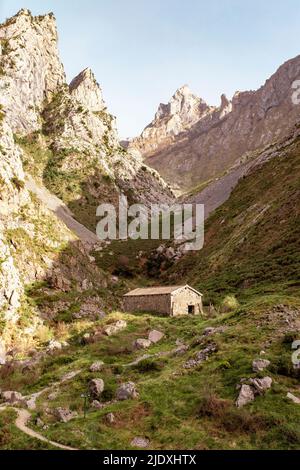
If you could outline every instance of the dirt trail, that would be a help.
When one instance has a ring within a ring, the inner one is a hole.
[[[60,448],[64,450],[78,450],[78,449],[67,446],[48,439],[39,433],[33,430],[26,425],[31,416],[27,410],[14,407],[10,406],[1,406],[0,411],[7,409],[13,409],[17,413],[17,417],[15,423],[16,427],[21,431],[31,437],[38,439],[51,445]]]
[[[55,213],[58,218],[73,232],[80,238],[82,242],[92,245],[96,244],[99,240],[95,234],[84,226],[74,219],[73,215],[69,208],[63,203],[63,201],[48,191],[48,189],[43,186],[35,181],[32,176],[27,174],[25,182],[28,190],[34,193],[43,204],[50,210]]]
[[[23,432],[31,437],[36,438],[53,446],[66,450],[79,450],[74,448],[52,441],[48,439],[39,433],[33,430],[26,425],[31,416],[30,412],[28,410],[21,408],[17,408],[7,403],[0,405],[0,412],[6,409],[13,409],[17,412],[17,417],[15,423],[16,427]],[[81,372],[81,369],[66,373],[60,380],[55,382],[41,390],[26,397],[23,398],[27,400],[27,404],[30,409],[35,409],[35,403],[37,398],[43,393],[52,389],[69,380],[73,378]]]

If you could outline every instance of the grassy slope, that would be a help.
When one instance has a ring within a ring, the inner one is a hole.
[[[150,438],[150,448],[247,449],[297,449],[300,445],[299,419],[300,407],[287,400],[285,395],[289,391],[300,397],[299,374],[291,365],[291,341],[297,338],[300,305],[299,292],[299,178],[300,144],[297,140],[285,154],[271,161],[239,183],[228,201],[213,214],[207,222],[205,246],[200,252],[188,255],[166,273],[166,282],[186,280],[204,291],[206,304],[210,301],[217,303],[228,293],[235,293],[242,306],[215,318],[188,317],[176,319],[157,317],[148,314],[132,315],[111,314],[91,327],[98,328],[121,317],[127,319],[127,329],[112,337],[101,336],[96,343],[79,347],[79,337],[75,333],[69,348],[47,359],[35,370],[22,374],[19,370],[6,375],[3,369],[1,379],[2,389],[17,389],[25,393],[40,390],[70,370],[83,370],[72,382],[61,385],[58,397],[50,402],[46,393],[39,398],[37,413],[50,427],[42,432],[53,440],[79,448],[128,449],[133,436],[144,436]],[[271,361],[271,366],[262,374],[272,376],[273,382],[272,389],[241,410],[233,405],[237,395],[236,385],[241,378],[258,376],[252,371],[251,362],[259,356],[261,350],[265,351],[264,357]],[[89,409],[87,417],[83,418],[83,402],[80,394],[86,390],[89,379],[99,377],[104,378],[105,388],[102,401],[113,399],[117,384],[131,380],[137,383],[139,399],[113,403],[102,410]],[[146,336],[151,327],[159,329],[167,335],[162,342],[150,348],[149,353],[173,349],[178,337],[191,347],[183,356],[170,356],[145,362],[140,368],[123,366],[144,353],[132,350],[133,339]],[[182,367],[185,361],[212,341],[217,345],[217,352],[195,369],[187,370]],[[69,406],[79,413],[79,417],[65,424],[52,421],[45,407]],[[225,331],[197,341],[206,326],[226,326]],[[89,372],[89,365],[98,358],[106,363],[104,370],[95,374]],[[110,425],[105,420],[105,413],[112,411],[116,417],[116,422]],[[21,445],[17,437],[12,437],[11,446],[18,449]],[[277,304],[284,304],[283,310],[277,309]],[[114,255],[108,255],[104,260],[114,259]],[[288,311],[293,313],[287,322]]]
[[[282,156],[273,159],[242,180],[234,190],[229,200],[213,213],[208,220],[205,227],[205,244],[201,251],[187,255],[168,272],[167,279],[184,279],[196,286],[206,294],[206,301],[216,301],[227,293],[234,293],[243,298],[266,292],[290,292],[299,291],[300,261],[300,141],[296,140]]]
[[[51,439],[80,448],[117,449],[129,449],[131,440],[136,436],[145,436],[150,439],[151,448],[160,449],[196,448],[201,449],[236,449],[274,448],[292,449],[299,448],[300,442],[299,422],[300,407],[286,400],[287,390],[299,395],[299,378],[291,366],[291,339],[281,318],[270,306],[268,297],[214,319],[203,320],[199,317],[188,317],[173,319],[152,316],[148,314],[130,315],[114,313],[92,326],[99,331],[103,325],[120,318],[127,319],[128,328],[112,337],[101,336],[96,343],[78,347],[79,338],[74,337],[73,344],[66,350],[46,359],[39,367],[23,374],[17,371],[7,376],[2,372],[1,380],[4,388],[19,389],[26,393],[40,390],[69,371],[81,369],[81,373],[71,381],[60,385],[57,399],[49,401],[47,391],[38,400],[38,408],[33,416],[40,416],[49,426],[48,430],[41,432]],[[272,389],[245,408],[237,409],[234,404],[237,394],[236,385],[242,377],[255,377],[251,365],[262,349],[266,351],[265,357],[271,360],[271,367],[262,375],[270,375],[273,379]],[[88,382],[92,377],[102,377],[105,383],[105,390],[102,397],[103,402],[111,400],[119,383],[131,380],[137,384],[139,399],[113,403],[101,410],[88,409],[87,418],[83,418],[83,401],[80,394],[86,391]],[[137,338],[146,336],[148,331],[154,327],[160,329],[167,336],[147,351],[152,353],[174,349],[177,337],[189,345],[190,349],[183,356],[170,356],[146,361],[139,367],[123,367],[144,352],[132,349],[132,342]],[[182,367],[183,363],[210,342],[216,343],[218,350],[209,359],[196,368],[188,370]],[[79,417],[65,424],[55,422],[44,409],[65,405],[79,413]],[[197,341],[207,325],[225,325],[225,331]],[[95,360],[103,360],[106,365],[102,372],[89,373],[89,365]],[[299,298],[286,297],[284,302],[292,308],[300,308]],[[107,424],[104,416],[109,412],[113,412],[117,418],[115,424]],[[16,448],[21,446],[19,439],[12,435],[10,445]],[[272,322],[268,321],[268,313],[272,313]]]

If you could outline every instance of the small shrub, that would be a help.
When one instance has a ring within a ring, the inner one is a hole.
[[[224,312],[228,312],[234,310],[235,310],[239,307],[239,303],[235,297],[234,295],[227,295],[223,300],[221,304],[221,311]]]
[[[165,365],[165,361],[159,361],[151,359],[144,359],[134,366],[135,371],[136,370],[140,373],[145,373],[155,371],[161,371]]]
[[[104,401],[109,401],[113,399],[115,395],[116,387],[110,384],[106,384],[105,387],[105,388],[101,395],[101,399]]]
[[[53,334],[51,329],[46,325],[41,325],[36,331],[35,336],[39,341],[42,344],[52,339]]]
[[[59,366],[66,365],[71,363],[75,360],[75,356],[71,355],[60,355],[58,356],[53,358],[53,359],[51,362],[51,366]]]
[[[203,417],[207,417],[218,418],[222,417],[230,405],[230,401],[222,399],[213,394],[208,395],[203,397],[200,403],[197,414],[199,418]]]
[[[2,122],[5,116],[5,113],[3,109],[3,107],[0,103],[0,122]]]
[[[282,343],[285,344],[291,344],[296,340],[299,338],[299,333],[298,335],[297,331],[288,331],[290,332],[286,332],[282,340]]]
[[[113,366],[112,370],[113,374],[118,375],[122,373],[123,371],[123,367],[120,365],[116,365],[114,366]]]
[[[24,181],[21,180],[17,177],[13,177],[11,180],[12,183],[17,189],[19,191],[24,188],[25,184]]]

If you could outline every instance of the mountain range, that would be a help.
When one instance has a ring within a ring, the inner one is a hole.
[[[300,55],[284,63],[258,91],[236,92],[231,101],[222,94],[220,107],[209,106],[185,85],[177,90],[168,104],[160,104],[152,122],[137,137],[120,143],[115,118],[106,107],[102,91],[90,67],[83,70],[68,84],[58,50],[56,21],[53,14],[34,16],[24,8],[0,26],[0,401],[0,449],[40,448],[117,449],[298,449],[300,444],[299,369],[291,363],[292,344],[300,334],[299,266],[300,214],[300,107],[292,101],[293,83],[300,77]],[[120,195],[125,193],[130,203],[153,203],[196,202],[205,204],[205,238],[203,250],[188,253],[174,240],[101,241],[95,236],[97,206],[102,202],[117,204]],[[138,286],[188,283],[203,293],[204,317],[159,317],[151,313],[122,312],[123,293]],[[155,343],[147,339],[152,331],[161,338]]]

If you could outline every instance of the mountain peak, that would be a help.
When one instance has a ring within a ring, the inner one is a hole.
[[[71,82],[69,86],[70,93],[83,105],[88,109],[95,112],[100,111],[105,107],[105,103],[102,96],[102,91],[91,69],[88,67],[81,71]]]

